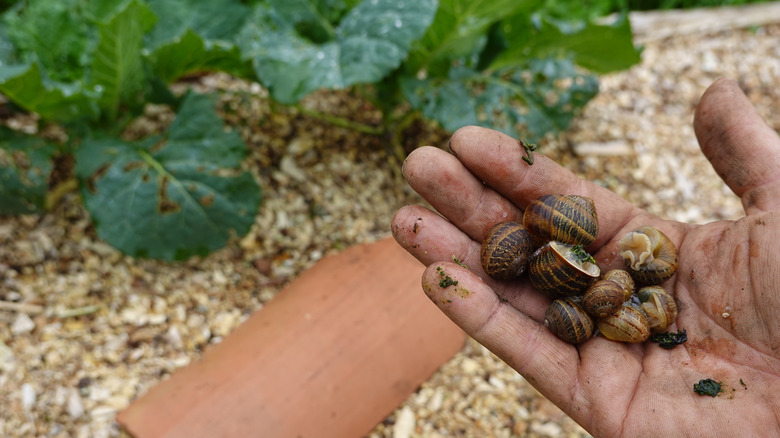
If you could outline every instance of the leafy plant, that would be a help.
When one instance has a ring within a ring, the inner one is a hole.
[[[230,237],[244,235],[250,228],[260,201],[260,190],[250,173],[239,171],[246,147],[236,132],[225,133],[212,101],[203,96],[174,97],[165,85],[193,71],[221,70],[239,74],[250,71],[232,42],[236,27],[240,28],[248,14],[245,6],[233,1],[211,1],[193,9],[194,2],[179,0],[158,0],[149,4],[139,0],[90,2],[85,0],[19,2],[2,17],[4,45],[15,49],[5,53],[0,66],[0,91],[19,108],[36,113],[44,123],[60,123],[68,129],[70,143],[61,145],[46,143],[35,137],[2,131],[0,162],[0,199],[4,213],[30,213],[44,208],[54,154],[73,154],[76,160],[75,174],[99,236],[130,255],[174,260],[207,253],[224,245]],[[127,123],[140,114],[146,101],[171,103],[179,112],[165,134],[132,143],[118,139]]]
[[[299,106],[302,111],[373,134],[382,134],[398,147],[404,127],[417,118],[428,117],[450,131],[467,124],[488,126],[534,140],[567,126],[573,116],[598,90],[596,74],[628,67],[639,60],[625,16],[611,25],[593,24],[593,10],[580,8],[576,16],[563,16],[553,0],[237,0],[196,1],[192,0],[42,0],[16,2],[0,17],[0,91],[20,109],[37,114],[42,124],[57,123],[68,129],[68,144],[54,144],[8,131],[0,131],[0,199],[5,213],[29,213],[45,206],[52,155],[72,154],[76,160],[75,175],[100,237],[133,256],[181,259],[217,249],[232,236],[246,233],[260,201],[259,189],[250,174],[239,171],[245,147],[236,134],[225,133],[209,98],[192,94],[176,97],[167,86],[187,74],[218,70],[261,82],[276,101],[293,106],[315,90],[350,88],[372,102],[383,114],[382,126],[367,126],[337,119]],[[165,134],[135,141],[120,140],[123,130],[150,102],[170,105],[178,115]]]

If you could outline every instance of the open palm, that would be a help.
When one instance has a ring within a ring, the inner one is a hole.
[[[763,121],[733,81],[719,79],[703,96],[696,114],[695,128],[701,147],[719,175],[742,200],[747,215],[739,220],[693,225],[663,220],[635,207],[608,190],[579,178],[540,155],[531,167],[521,160],[524,152],[515,139],[485,128],[467,127],[455,132],[450,143],[452,155],[435,148],[419,148],[408,157],[403,172],[411,186],[440,213],[418,206],[403,207],[393,219],[392,230],[397,241],[424,264],[423,290],[453,321],[523,375],[534,386],[595,436],[780,436],[780,178],[780,138]],[[679,249],[678,273],[663,285],[676,299],[680,313],[672,330],[686,328],[689,341],[669,351],[652,343],[624,344],[597,337],[575,347],[557,339],[540,322],[550,301],[532,289],[527,281],[503,282],[486,277],[479,263],[480,244],[491,225],[504,220],[521,221],[523,209],[530,201],[548,193],[577,194],[593,198],[599,215],[600,235],[588,248],[604,271],[624,265],[617,251],[617,240],[640,225],[654,225],[670,237]],[[694,394],[693,384],[707,377],[723,383],[725,392],[714,398]],[[450,276],[458,285],[440,287],[441,274]],[[468,269],[450,261],[455,255]]]

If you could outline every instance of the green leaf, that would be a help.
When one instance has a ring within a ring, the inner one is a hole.
[[[226,44],[234,40],[236,35],[246,21],[250,11],[248,7],[235,0],[213,0],[206,2],[199,0],[156,0],[149,3],[158,20],[148,37],[148,47],[153,49],[181,38],[188,30],[195,33],[205,41],[221,41]]]
[[[536,27],[528,16],[516,16],[512,19],[502,23],[502,30],[508,46],[491,64],[491,68],[503,68],[521,65],[530,59],[550,57],[572,57],[577,64],[596,73],[607,73],[628,68],[640,61],[640,51],[634,48],[630,23],[627,16],[611,25],[599,25],[588,22],[579,28],[565,32],[550,22],[544,20]]]
[[[95,102],[100,93],[82,88],[80,83],[66,84],[45,80],[37,62],[29,64],[9,65],[0,65],[0,90],[7,98],[26,110],[37,113],[44,119],[60,122],[70,122],[83,119],[94,119],[99,115],[99,109]]]
[[[260,200],[260,190],[250,172],[239,172],[237,167],[245,155],[244,144],[235,132],[225,132],[208,97],[192,94],[185,98],[180,111],[163,141],[130,143],[115,139],[88,139],[76,151],[76,173],[82,181],[85,203],[91,214],[99,236],[120,250],[133,256],[177,260],[185,259],[193,255],[204,255],[224,246],[231,237],[244,235],[252,225]]]
[[[2,22],[15,49],[20,63],[39,62],[52,80],[66,82],[83,80],[84,69],[89,65],[89,57],[92,49],[89,39],[95,33],[84,13],[84,0],[42,1],[21,2],[2,16]]]
[[[158,23],[152,30],[147,40],[148,56],[151,63],[153,72],[165,82],[172,82],[184,75],[196,72],[211,71],[223,71],[241,77],[251,77],[253,71],[248,62],[242,60],[240,52],[234,42],[239,31],[247,20],[250,9],[236,0],[223,0],[206,2],[190,0],[159,0],[150,4],[158,19]]]
[[[251,74],[251,70],[241,58],[240,52],[236,46],[217,41],[211,42],[204,41],[198,34],[191,30],[187,29],[183,36],[160,46],[153,52],[149,56],[154,73],[162,80],[167,83],[173,82],[177,79],[189,73],[205,71],[223,71],[241,77],[246,77]]]
[[[45,206],[46,196],[48,192],[48,182],[52,167],[52,155],[57,151],[56,146],[37,137],[17,133],[5,127],[0,127],[0,213],[7,214],[26,214],[35,213],[43,210]]]
[[[404,93],[412,106],[422,112],[424,116],[437,121],[447,130],[452,131],[467,125],[478,125],[497,129],[515,137],[523,137],[536,142],[547,133],[559,131],[567,128],[572,118],[598,91],[598,83],[595,77],[578,73],[570,60],[562,59],[530,60],[525,69],[486,73],[482,73],[462,67],[451,69],[448,79],[405,80],[402,84]]]
[[[296,24],[312,20],[292,13],[290,9],[277,10],[267,5],[257,7],[253,16],[239,38],[239,45],[244,56],[252,60],[255,71],[261,82],[269,88],[274,98],[285,103],[294,103],[313,91],[323,88],[343,88],[354,84],[377,82],[399,66],[406,57],[411,43],[421,36],[432,20],[437,4],[436,0],[421,0],[402,2],[394,0],[365,0],[349,11],[334,29],[327,42],[314,42],[299,33]],[[308,4],[315,9],[320,2],[307,1],[296,4]],[[323,15],[318,10],[314,15]]]
[[[144,34],[151,29],[156,19],[154,13],[144,4],[137,0],[133,0],[125,5],[108,20],[99,24],[99,39],[92,65],[93,84],[103,92],[99,103],[109,120],[115,120],[121,104],[135,104],[139,101],[147,81],[144,73],[141,55]]]
[[[425,68],[429,76],[445,76],[454,60],[471,54],[482,41],[491,25],[519,11],[526,13],[540,4],[542,0],[440,0],[434,20],[420,41],[415,43],[409,56],[408,69],[413,73]]]

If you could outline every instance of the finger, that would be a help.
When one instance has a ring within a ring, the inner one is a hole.
[[[434,208],[475,241],[481,242],[490,227],[499,222],[510,220],[522,221],[522,211],[502,196],[483,184],[470,173],[457,158],[446,152],[433,147],[423,147],[415,150],[407,158],[403,167],[404,176],[411,187],[431,204]]]
[[[592,183],[584,181],[551,160],[539,154],[534,154],[534,165],[529,165],[523,159],[525,153],[518,140],[496,131],[471,125],[455,132],[450,141],[450,148],[467,169],[486,184],[521,208],[525,208],[530,201],[550,193],[573,194],[589,197],[594,200],[599,216],[599,234],[594,246],[599,247],[614,237],[640,211],[611,191]]]
[[[449,318],[475,339],[520,373],[545,396],[579,421],[588,421],[592,395],[579,390],[590,389],[591,371],[581,369],[586,360],[595,364],[615,367],[623,371],[625,363],[619,363],[619,359],[626,359],[624,351],[609,341],[596,339],[582,345],[579,352],[577,348],[558,339],[541,323],[545,309],[541,308],[528,315],[502,301],[480,278],[464,268],[452,263],[435,263],[424,272],[422,283],[425,293]],[[579,380],[584,374],[586,382]]]
[[[694,129],[702,150],[718,174],[737,196],[741,197],[746,213],[778,210],[780,206],[780,139],[775,131],[769,127],[734,81],[726,79],[719,79],[710,86],[702,97],[695,114]]]
[[[394,237],[399,244],[426,266],[439,261],[448,261],[456,259],[482,274],[479,257],[480,245],[444,218],[424,207],[415,205],[402,207],[394,216],[391,223],[391,230]]]
[[[474,241],[451,223],[437,214],[421,206],[407,206],[400,209],[392,219],[391,228],[393,236],[400,245],[427,266],[439,262],[456,260],[467,267],[472,274],[484,279],[488,286],[512,306],[525,313],[539,317],[551,301],[528,288],[521,288],[517,281],[501,281],[490,278],[483,270],[480,260],[481,243]]]

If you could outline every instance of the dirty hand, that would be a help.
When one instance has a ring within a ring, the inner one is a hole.
[[[456,132],[449,143],[452,154],[430,147],[417,149],[406,160],[403,171],[408,183],[442,215],[419,206],[404,206],[393,219],[392,232],[399,243],[428,267],[422,279],[425,292],[454,322],[524,376],[536,388],[595,436],[780,436],[780,137],[768,127],[733,81],[719,79],[703,95],[693,124],[703,151],[725,183],[741,198],[746,214],[741,220],[692,225],[664,220],[635,207],[612,192],[576,176],[540,155],[531,167],[521,159],[525,154],[516,140],[491,130],[469,126]],[[613,342],[599,336],[577,346],[563,343],[540,323],[550,300],[533,290],[527,281],[503,282],[486,277],[479,263],[480,244],[488,229],[498,221],[519,220],[529,201],[549,193],[578,194],[594,199],[601,224],[597,240],[587,248],[604,270],[622,267],[623,261],[617,254],[617,240],[640,225],[654,225],[670,237],[680,252],[678,273],[663,285],[676,299],[680,313],[670,330],[687,329],[688,341],[668,351],[654,343],[628,344]],[[692,385],[707,377],[723,383],[724,392],[714,398],[695,394]],[[441,288],[439,267],[459,284]],[[451,262],[453,255],[469,268]]]

